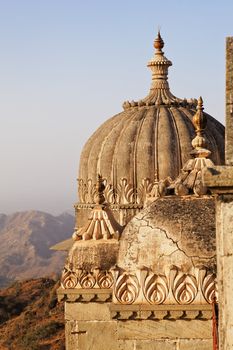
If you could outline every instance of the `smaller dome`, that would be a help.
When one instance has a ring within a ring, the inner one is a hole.
[[[214,272],[216,263],[215,258],[215,203],[213,197],[207,196],[198,198],[193,196],[187,196],[183,197],[175,196],[169,196],[157,199],[151,205],[144,209],[130,221],[123,232],[121,239],[117,264],[121,268],[128,271],[135,271],[144,267],[151,269],[155,274],[161,274],[174,265],[187,272],[194,267],[205,266]]]

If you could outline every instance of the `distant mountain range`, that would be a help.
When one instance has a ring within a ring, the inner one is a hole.
[[[0,214],[0,287],[8,285],[11,281],[50,276],[53,274],[60,273],[65,260],[66,252],[57,252],[50,250],[50,247],[61,241],[71,237],[74,227],[74,217],[67,213],[56,216],[40,211],[27,211],[23,212],[18,212],[10,215]]]

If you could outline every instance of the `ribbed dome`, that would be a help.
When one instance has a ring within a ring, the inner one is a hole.
[[[154,45],[156,49],[155,56],[148,64],[152,71],[152,85],[148,96],[144,99],[137,102],[123,102],[124,111],[108,120],[102,125],[97,130],[89,139],[83,149],[80,160],[79,183],[79,195],[80,203],[93,203],[97,173],[101,174],[106,180],[105,196],[108,202],[125,205],[130,203],[138,204],[142,203],[144,194],[154,182],[170,177],[173,179],[177,177],[181,168],[190,157],[190,153],[192,149],[191,142],[195,134],[192,122],[192,118],[196,111],[197,100],[181,100],[171,94],[167,80],[168,68],[172,63],[163,55],[163,42],[159,33]],[[208,144],[208,148],[211,152],[211,158],[215,164],[222,164],[224,160],[224,127],[216,120],[208,115],[208,124],[206,130],[206,137]]]

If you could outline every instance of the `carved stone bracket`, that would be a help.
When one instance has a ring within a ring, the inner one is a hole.
[[[83,288],[77,289],[63,289],[61,286],[57,291],[58,301],[77,302],[87,303],[90,302],[97,302],[101,303],[106,302],[111,302],[112,300],[112,290],[110,289],[81,289]]]
[[[123,320],[153,320],[157,321],[162,320],[167,320],[174,321],[179,319],[186,320],[198,319],[199,320],[210,320],[212,317],[212,309],[211,305],[159,305],[155,306],[151,305],[121,305],[109,304],[110,312],[112,319]]]

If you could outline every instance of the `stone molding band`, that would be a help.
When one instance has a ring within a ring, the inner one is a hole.
[[[134,188],[134,186],[128,182],[128,178],[122,178],[114,189],[112,184],[108,184],[105,178],[105,186],[104,195],[106,202],[110,204],[129,205],[135,204],[141,206],[143,206],[148,197],[156,198],[164,194],[165,185],[171,181],[170,179],[166,179],[163,181],[155,181],[153,182],[148,178],[143,179],[137,188]],[[85,183],[85,181],[79,177],[78,182],[79,204],[94,204],[97,196],[96,184],[92,179],[88,179]]]
[[[133,273],[127,272],[119,268],[115,268],[110,271],[102,271],[98,269],[91,271],[85,271],[81,270],[72,271],[66,268],[64,269],[61,280],[61,285],[62,289],[83,290],[87,289],[92,290],[98,294],[98,290],[102,289],[106,290],[110,289],[112,294],[113,303],[127,305],[136,304],[167,305],[210,304],[217,299],[217,289],[216,276],[205,268],[194,268],[188,273],[184,273],[177,266],[172,266],[165,274],[154,274],[151,270],[144,268]]]
[[[180,319],[189,321],[195,319],[204,320],[208,320],[212,318],[212,306],[208,304],[206,305],[159,305],[155,306],[151,305],[120,305],[110,304],[109,307],[112,319],[123,320],[152,320],[157,321],[164,320],[168,320],[172,321]]]

